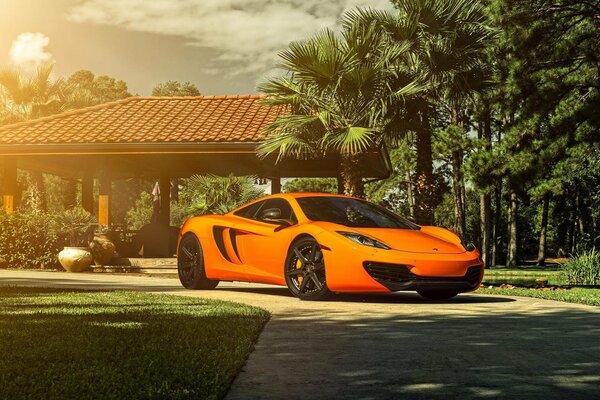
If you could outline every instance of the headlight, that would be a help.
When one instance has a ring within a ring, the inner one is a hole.
[[[335,231],[339,234],[345,237],[358,244],[387,250],[392,248],[377,240],[361,234],[351,232]]]

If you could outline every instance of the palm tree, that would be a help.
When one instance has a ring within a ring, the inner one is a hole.
[[[47,64],[38,68],[35,74],[29,77],[25,76],[17,69],[5,69],[0,72],[0,100],[4,106],[5,118],[0,123],[9,123],[32,119],[55,114],[64,110],[64,104],[63,99],[65,94],[63,80],[59,79],[52,81],[50,77],[53,69],[53,64]]]
[[[291,113],[280,117],[266,128],[267,138],[259,147],[259,155],[278,154],[278,160],[288,156],[299,158],[318,157],[333,153],[340,157],[340,171],[345,194],[364,197],[364,185],[359,166],[360,154],[387,141],[392,142],[401,135],[399,122],[407,118],[405,105],[414,96],[423,90],[411,71],[406,69],[402,60],[408,55],[409,44],[395,42],[374,22],[366,24],[354,22],[354,13],[348,13],[344,16],[342,33],[339,37],[330,30],[325,30],[304,41],[291,43],[288,49],[279,54],[282,61],[280,66],[288,75],[273,79],[258,88],[267,95],[266,105],[283,105],[289,107]]]
[[[193,175],[187,181],[187,189],[184,194],[189,205],[187,212],[190,215],[219,214],[224,214],[230,211],[262,196],[264,193],[253,185],[253,177],[249,176],[237,176]]]
[[[14,69],[5,69],[0,72],[0,103],[3,107],[0,121],[0,125],[28,120],[55,114],[64,110],[63,92],[64,88],[63,81],[59,79],[52,81],[50,77],[53,69],[53,64],[47,64],[38,68],[35,74],[29,77],[24,76],[21,71]],[[38,205],[42,210],[46,209],[45,194],[45,187],[42,172],[31,172],[30,175],[40,200]]]
[[[450,114],[452,123],[461,124],[460,118],[464,109],[464,100],[485,88],[491,75],[488,68],[486,51],[496,33],[486,25],[486,16],[479,0],[392,0],[400,12],[396,13],[368,9],[355,11],[355,20],[365,24],[378,23],[398,43],[409,44],[410,54],[405,60],[407,68],[430,84],[427,91],[422,92],[420,98],[413,100],[408,106],[408,114],[412,117],[408,125],[416,134],[417,162],[416,166],[417,178],[415,186],[415,217],[421,224],[431,224],[433,220],[433,197],[434,191],[432,145],[433,127],[441,109],[446,108]],[[455,196],[462,196],[456,189]]]

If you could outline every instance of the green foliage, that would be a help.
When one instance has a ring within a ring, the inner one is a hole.
[[[200,96],[201,94],[197,87],[193,84],[189,82],[179,83],[181,82],[168,80],[168,81],[159,84],[153,88],[152,92],[152,96],[157,96],[161,97],[166,96]]]
[[[409,45],[395,41],[374,23],[363,23],[355,13],[347,13],[343,18],[343,28],[340,36],[328,30],[315,34],[311,39],[291,43],[288,49],[280,53],[281,68],[287,73],[287,77],[275,78],[260,86],[259,90],[269,96],[265,103],[272,105],[283,105],[291,108],[291,113],[280,117],[266,128],[268,137],[259,147],[259,155],[278,153],[278,157],[291,156],[298,158],[319,155],[329,151],[345,154],[358,154],[378,144],[385,138],[395,138],[397,124],[391,124],[405,116],[404,103],[424,89],[402,66],[402,59],[408,56]]]
[[[285,183],[283,187],[283,192],[289,193],[298,192],[309,192],[332,193],[337,193],[337,180],[333,178],[296,178]]]
[[[133,206],[126,212],[125,222],[128,229],[133,230],[139,230],[143,226],[151,222],[153,213],[153,198],[151,194],[143,191],[135,201]]]
[[[78,207],[74,207],[52,216],[52,221],[54,225],[54,229],[59,233],[67,236],[69,241],[70,246],[80,246],[87,247],[95,222],[96,222],[93,216],[88,212]]]
[[[187,218],[197,215],[214,214],[223,214],[263,195],[262,191],[256,188],[253,183],[254,177],[229,175],[225,177],[210,175],[204,176],[196,175],[186,179],[180,179],[179,201],[171,201],[171,224],[175,226],[181,226]],[[151,194],[143,191],[135,201],[134,206],[127,211],[125,219],[128,228],[136,230],[151,222],[153,211],[153,198]]]
[[[179,196],[183,199],[185,206],[185,213],[189,216],[211,214],[224,214],[248,202],[260,197],[265,193],[253,186],[253,177],[231,175],[224,177],[212,175],[194,175],[188,179],[186,190]]]
[[[133,292],[102,292],[86,291],[82,292],[35,288],[1,288],[0,294],[0,399],[62,399],[85,398],[136,399],[204,399],[211,400],[224,398],[233,380],[244,364],[269,316],[268,312],[255,307],[216,300],[198,299]],[[46,360],[46,367],[39,368],[39,360]]]
[[[69,108],[75,109],[102,103],[110,102],[132,96],[128,91],[127,85],[124,81],[115,79],[106,75],[95,76],[90,70],[79,70],[72,74],[66,81],[63,89],[66,95],[66,101],[69,105]]]
[[[36,212],[15,212],[11,214],[0,213],[0,258],[5,266],[19,268],[50,268],[57,267],[57,255],[64,245],[64,233],[57,232],[54,228],[56,215]]]
[[[600,252],[594,248],[588,251],[583,251],[570,259],[561,265],[561,274],[567,284],[574,285],[600,285]]]

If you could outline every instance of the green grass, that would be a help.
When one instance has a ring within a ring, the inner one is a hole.
[[[547,267],[513,267],[515,268],[497,267],[485,269],[484,282],[492,284],[499,284],[506,283],[518,285],[534,285],[536,279],[547,279],[549,285],[561,285],[565,283],[560,276],[560,267],[556,266],[549,266]]]
[[[482,287],[475,292],[479,294],[502,295],[521,296],[539,298],[566,302],[600,306],[600,289],[594,288],[575,288],[560,290],[548,290],[546,291],[537,289],[517,288],[511,289],[489,288],[484,288]]]
[[[46,289],[0,287],[0,399],[50,399],[79,398],[124,399],[192,398],[213,399],[222,398],[244,363],[269,316],[268,312],[258,308],[227,302],[131,292],[82,292]]]

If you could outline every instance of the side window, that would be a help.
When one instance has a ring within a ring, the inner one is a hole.
[[[234,215],[250,219],[256,219],[258,211],[262,208],[266,201],[261,201],[256,203],[255,203],[241,209],[235,212],[234,211]]]
[[[297,224],[297,219],[290,205],[286,200],[279,198],[275,198],[266,200],[264,206],[259,210],[265,210],[273,208],[278,208],[281,212],[281,219],[289,220]],[[260,213],[258,213],[255,219],[259,218]]]

